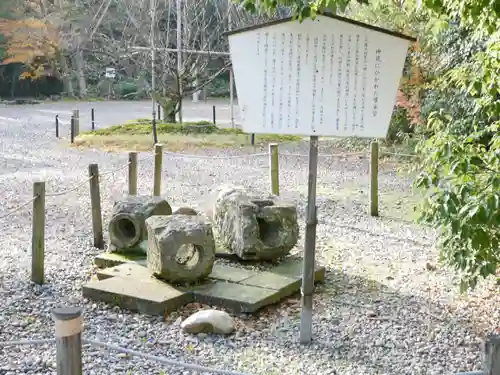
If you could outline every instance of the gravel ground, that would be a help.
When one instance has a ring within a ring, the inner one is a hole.
[[[163,319],[135,314],[81,299],[81,285],[91,277],[93,258],[99,251],[91,246],[90,205],[87,186],[66,195],[46,198],[46,285],[38,286],[30,284],[31,205],[0,221],[0,243],[3,253],[0,262],[0,297],[4,302],[0,312],[0,341],[53,337],[52,308],[68,305],[84,306],[85,337],[176,360],[255,374],[413,374],[443,374],[480,368],[480,344],[483,337],[496,329],[500,300],[492,283],[483,283],[474,294],[459,296],[448,271],[437,266],[433,233],[400,218],[410,201],[410,182],[397,174],[393,165],[382,167],[380,182],[383,207],[381,219],[366,215],[366,195],[368,184],[368,164],[365,158],[322,158],[319,165],[317,249],[319,262],[328,267],[327,282],[316,290],[314,318],[314,343],[306,348],[298,344],[299,306],[297,297],[253,316],[237,316],[238,331],[230,337],[194,336],[181,333],[178,322],[198,306],[192,305]],[[7,125],[0,123],[0,216],[30,198],[33,180],[46,180],[48,193],[64,191],[87,177],[88,163],[98,163],[102,173],[126,164],[127,155],[90,150],[69,149],[63,141],[50,140],[52,124],[24,117]],[[177,158],[164,156],[163,191],[174,204],[202,205],[204,197],[218,184],[236,182],[263,192],[268,192],[267,157],[216,159]],[[97,348],[84,347],[85,374],[196,374],[184,369],[171,367]],[[52,345],[15,347],[0,350],[0,374],[55,374],[55,354]],[[284,197],[295,201],[304,218],[307,180],[307,158],[282,157],[280,161],[281,192]],[[101,183],[103,214],[107,219],[113,200],[124,194],[126,187],[126,169],[103,179]],[[152,188],[152,161],[140,154],[139,193],[149,193]],[[203,154],[215,156],[243,155],[254,151],[205,150]],[[279,152],[308,153],[305,143],[282,146]],[[323,141],[321,153],[335,152]],[[301,251],[303,235],[296,252]]]

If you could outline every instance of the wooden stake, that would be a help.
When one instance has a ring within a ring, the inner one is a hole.
[[[100,192],[99,179],[98,164],[90,164],[89,167],[90,188],[91,208],[92,214],[93,240],[93,247],[100,249],[104,249],[103,228],[102,219]]]
[[[74,143],[75,133],[75,120],[74,116],[72,116],[70,122],[70,135],[72,145]]]
[[[156,196],[160,196],[161,192],[161,185],[162,175],[161,177],[162,169],[163,146],[164,145],[158,144],[156,144],[154,150],[155,154],[154,159],[154,178],[153,195]]]
[[[74,125],[74,137],[76,137],[79,135],[80,125],[79,110],[75,110],[73,111]]]
[[[31,280],[37,284],[44,284],[44,251],[45,229],[45,182],[35,182],[33,186],[33,193],[35,198],[33,202],[32,242],[32,261]]]
[[[269,146],[269,156],[270,172],[270,176],[271,194],[279,196],[280,193],[279,188],[279,164],[278,143],[270,143]]]
[[[129,195],[136,195],[137,193],[137,152],[130,152],[129,155],[128,179],[128,185]]]
[[[315,267],[316,225],[317,227],[316,205],[316,192],[317,172],[318,150],[318,136],[310,136],[309,166],[308,187],[308,195],[304,254],[302,278],[301,301],[300,344],[307,344],[311,342],[312,338],[312,316]]]
[[[55,322],[56,350],[57,375],[82,375],[83,371],[82,360],[82,340],[81,336],[82,328],[82,308],[71,307],[69,308],[59,308],[52,311],[53,318]]]
[[[378,185],[378,175],[379,149],[379,145],[377,141],[373,141],[371,144],[370,172],[370,216],[379,216],[379,208]]]
[[[157,130],[156,117],[156,113],[154,112],[154,108],[153,106],[152,120],[152,124],[153,140],[156,145],[158,142]]]
[[[484,364],[483,362],[484,370],[483,368],[484,375],[500,375],[500,336],[496,335],[492,335],[487,338],[484,345]]]

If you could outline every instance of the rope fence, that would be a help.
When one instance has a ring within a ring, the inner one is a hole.
[[[44,269],[45,237],[45,198],[63,196],[79,189],[88,183],[91,201],[93,244],[95,248],[104,249],[100,188],[100,179],[107,176],[111,176],[123,170],[128,168],[128,194],[133,195],[137,194],[138,152],[130,152],[127,163],[115,169],[99,173],[97,164],[89,164],[89,176],[72,187],[65,190],[46,194],[45,189],[45,182],[35,182],[33,186],[33,197],[5,214],[0,219],[5,219],[33,203],[32,226],[32,262],[31,279],[34,283],[43,284],[45,277]],[[56,325],[56,338],[0,342],[0,347],[35,345],[56,345],[57,371],[59,375],[79,375],[83,374],[82,355],[83,344],[104,348],[126,354],[132,357],[138,357],[165,365],[206,373],[232,375],[250,375],[233,371],[214,368],[172,360],[167,358],[144,353],[110,344],[83,338],[81,333],[82,329],[81,309],[70,308],[54,310],[53,315]],[[158,197],[161,192],[163,156],[205,159],[238,159],[269,156],[269,176],[271,194],[280,195],[279,176],[279,157],[308,157],[308,155],[288,153],[279,154],[278,144],[269,144],[269,153],[257,153],[249,155],[243,155],[222,157],[195,155],[189,155],[163,151],[163,145],[156,144],[151,155],[139,161],[154,160],[153,195]],[[379,151],[377,142],[372,142],[370,150],[370,213],[373,217],[378,215],[378,169]],[[367,151],[353,153],[325,154],[319,155],[325,157],[339,157],[367,155]],[[469,372],[455,375],[477,375],[487,374],[491,372]],[[385,153],[389,155],[400,155],[393,153]]]
[[[83,324],[82,314],[83,310],[77,307],[70,307],[66,308],[57,308],[52,311],[52,316],[55,323],[55,338],[45,339],[24,340],[8,341],[0,342],[0,348],[19,346],[32,346],[51,345],[55,344],[56,348],[57,366],[57,375],[83,375],[83,366],[82,355],[84,345],[99,347],[129,355],[131,357],[136,357],[174,367],[206,373],[229,375],[251,375],[235,371],[213,368],[196,364],[183,362],[141,352],[102,342],[95,340],[87,339],[82,336]]]
[[[63,196],[82,188],[85,184],[89,184],[91,207],[93,246],[99,249],[104,249],[103,223],[102,216],[100,182],[105,177],[112,176],[121,171],[128,169],[128,195],[137,195],[138,162],[138,152],[130,152],[126,163],[115,169],[103,172],[99,172],[98,164],[89,164],[88,169],[88,177],[65,190],[46,193],[46,181],[37,182],[33,183],[33,195],[30,199],[7,212],[0,219],[5,219],[32,204],[31,282],[42,285],[45,281],[45,252],[46,198]],[[81,309],[73,318],[68,318],[68,313],[54,312],[54,317],[56,321],[56,339],[47,339],[23,341],[0,342],[0,347],[24,345],[36,345],[56,343],[58,360],[58,375],[76,375],[81,374],[81,346],[82,342],[158,362],[164,364],[203,372],[232,375],[246,375],[241,373],[231,371],[214,369],[202,366],[173,361],[163,357],[159,357],[92,340],[81,340],[81,328],[78,334],[74,335],[74,325],[69,326],[71,320],[78,319],[81,323]],[[280,196],[279,157],[308,157],[308,155],[289,153],[279,154],[278,144],[272,142],[267,153],[256,153],[248,155],[224,156],[189,155],[170,152],[164,152],[162,144],[156,144],[152,153],[139,161],[153,160],[153,177],[152,196],[160,196],[161,192],[163,163],[163,156],[204,159],[241,159],[268,156],[268,161],[270,193]],[[370,152],[361,152],[330,154],[322,154],[321,157],[342,157],[366,155],[370,155],[370,203],[369,212],[371,216],[378,216],[378,204],[379,200],[378,183],[379,142],[373,141],[370,147]],[[68,339],[73,334],[75,342],[70,345]],[[72,129],[76,129],[74,116],[72,122]],[[380,152],[380,154],[395,155],[401,154]],[[75,354],[71,352],[79,348],[80,352]]]
[[[37,198],[35,195],[34,197],[27,201],[21,204],[15,208],[11,210],[6,214],[2,216],[0,216],[0,219],[4,219],[14,214],[30,204]]]
[[[8,341],[0,342],[0,348],[16,346],[28,346],[51,345],[55,344],[57,361],[57,375],[83,375],[83,351],[84,345],[99,347],[126,354],[131,357],[136,357],[174,367],[205,373],[229,375],[251,375],[234,371],[215,368],[169,359],[165,357],[147,354],[137,350],[133,350],[83,337],[83,324],[82,309],[78,307],[54,308],[52,315],[55,325],[55,338],[43,339]],[[483,370],[455,373],[452,375],[500,375],[500,335],[491,335],[485,339],[483,346]]]
[[[89,164],[88,178],[65,190],[46,193],[46,182],[34,182],[33,187],[33,194],[32,198],[12,209],[0,218],[4,219],[18,212],[27,206],[33,203],[32,222],[32,252],[31,261],[32,265],[31,280],[38,284],[44,284],[45,224],[45,214],[46,198],[62,196],[80,189],[85,185],[89,183],[92,219],[93,246],[100,249],[104,249],[103,225],[101,203],[100,180],[105,177],[114,175],[124,169],[128,169],[128,195],[137,195],[138,157],[138,152],[130,152],[128,162],[115,169],[100,173],[97,164]],[[161,192],[163,163],[163,155],[174,157],[208,159],[224,159],[233,158],[240,159],[244,158],[268,156],[269,160],[268,164],[270,193],[280,196],[279,157],[307,157],[307,155],[288,153],[280,154],[276,143],[271,143],[268,153],[257,153],[249,155],[242,155],[221,157],[198,155],[187,155],[164,151],[162,144],[155,144],[152,154],[140,161],[144,161],[154,159],[152,196],[160,196]],[[378,183],[379,145],[375,140],[370,147],[370,176],[369,215],[374,216],[379,216],[379,192]],[[354,153],[323,154],[324,157],[340,157],[366,155],[366,152],[352,152]],[[386,154],[396,155],[400,154],[386,152]],[[410,154],[401,154],[405,156]]]

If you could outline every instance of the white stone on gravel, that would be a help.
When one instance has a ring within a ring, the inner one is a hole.
[[[452,284],[454,274],[440,266],[434,271],[426,271],[426,263],[436,264],[435,236],[432,231],[390,217],[394,208],[389,197],[396,195],[406,206],[410,190],[408,179],[395,173],[395,167],[381,164],[379,177],[381,218],[367,217],[368,159],[320,157],[318,173],[318,197],[317,262],[327,266],[327,281],[317,288],[314,307],[313,345],[299,346],[299,304],[282,304],[275,314],[264,314],[262,318],[236,318],[237,332],[230,336],[208,335],[199,337],[182,332],[178,315],[172,315],[172,325],[162,317],[145,316],[83,299],[80,287],[91,277],[93,258],[101,251],[91,246],[91,212],[87,185],[68,195],[46,198],[46,285],[37,286],[30,284],[31,205],[5,219],[0,219],[0,341],[53,338],[54,333],[51,309],[68,305],[78,305],[84,308],[84,337],[175,360],[257,375],[300,374],[342,375],[387,374],[410,375],[445,374],[479,369],[481,365],[481,342],[485,335],[496,331],[500,318],[500,294],[493,280],[481,283],[475,292],[461,296]],[[65,190],[86,179],[89,163],[98,163],[101,172],[117,168],[127,163],[127,154],[67,147],[67,140],[55,141],[53,118],[43,121],[31,114],[40,107],[6,107],[0,105],[0,116],[23,119],[9,124],[0,121],[0,214],[31,198],[33,180],[47,180],[47,193]],[[233,182],[268,193],[268,161],[265,156],[233,159],[204,159],[180,158],[164,155],[163,193],[173,205],[197,208],[209,191],[222,183]],[[198,374],[189,370],[164,365],[136,357],[123,357],[106,349],[84,345],[84,374]],[[302,237],[294,253],[301,256],[307,189],[307,158],[284,156],[286,152],[308,155],[308,144],[304,142],[291,145],[280,145],[280,185],[283,197],[297,203]],[[0,374],[54,374],[55,350],[53,345],[0,348]],[[101,179],[101,196],[105,228],[114,199],[127,192],[127,173],[126,169]],[[153,162],[147,153],[140,153],[138,193],[149,194],[152,190]],[[108,111],[108,116],[130,113],[129,118],[137,117],[129,107],[141,104],[108,102],[98,111]],[[225,156],[250,154],[253,150],[198,150],[199,155]],[[81,115],[97,104],[71,103],[65,109],[80,108]],[[337,153],[322,140],[319,153]],[[69,128],[63,126],[60,133],[67,137]]]
[[[181,323],[181,327],[184,332],[196,334],[201,333],[231,334],[235,329],[235,324],[233,319],[227,312],[219,310],[209,309],[198,311],[190,316]]]

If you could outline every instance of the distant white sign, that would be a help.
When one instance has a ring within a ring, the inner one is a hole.
[[[386,136],[407,51],[411,38],[399,35],[341,18],[326,16],[319,16],[314,20],[276,22],[260,27],[251,27],[228,33],[230,50],[241,116],[243,131],[250,133],[272,133],[305,135],[382,138]]]
[[[111,79],[115,78],[116,74],[116,72],[115,68],[106,68],[105,74],[106,78],[111,78]]]

